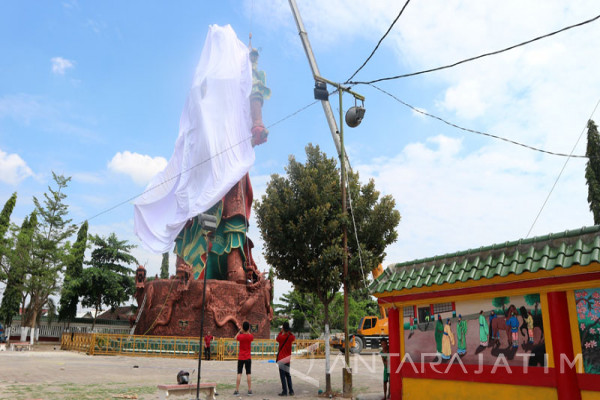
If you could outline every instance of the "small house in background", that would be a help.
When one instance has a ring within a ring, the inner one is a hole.
[[[389,325],[391,395],[393,400],[419,398],[437,399],[528,398],[551,399],[600,399],[600,225],[565,232],[498,244],[389,266],[381,276],[371,284],[371,292],[388,311]]]
[[[129,321],[131,317],[135,317],[137,308],[133,306],[125,306],[121,307],[118,307],[114,309],[110,309],[99,314],[98,313],[97,319],[104,320],[114,320]]]
[[[76,314],[76,318],[93,318],[93,314],[89,311],[81,311]]]

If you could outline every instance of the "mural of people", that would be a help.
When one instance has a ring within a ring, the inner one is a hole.
[[[529,362],[529,367],[544,367],[545,346],[543,320],[541,313],[535,314],[535,303],[526,301],[525,295],[505,296],[504,313],[501,305],[494,305],[494,293],[485,298],[473,298],[462,301],[427,304],[437,312],[432,315],[431,324],[422,324],[417,326],[415,318],[414,323],[418,329],[410,330],[410,313],[403,318],[405,350],[415,362],[435,362],[451,360],[453,355],[466,365],[493,365],[499,362],[507,363],[511,366],[523,366],[523,359],[520,355],[527,353],[531,355]],[[588,317],[590,306],[586,305],[585,324],[587,335],[582,343],[584,353],[597,360],[600,368],[600,352],[597,347],[600,342],[600,322],[592,326],[595,321]],[[514,312],[518,336],[517,340],[513,339],[512,326],[508,323]],[[594,313],[594,304],[598,304],[598,317],[600,317],[600,288],[597,295],[599,303],[592,303],[591,309]],[[530,312],[533,322],[531,333],[527,321]],[[491,319],[494,326],[493,337],[489,332]],[[589,301],[595,301],[588,292]],[[415,307],[412,303],[404,307]],[[519,344],[519,337],[525,341]],[[523,336],[519,331],[523,326]],[[518,347],[518,351],[513,347],[515,343]],[[423,303],[417,307],[426,307]],[[585,307],[580,305],[580,311]],[[587,342],[587,354],[585,344]]]
[[[479,327],[480,345],[486,347],[487,347],[488,343],[488,325],[485,317],[483,314],[483,310],[481,310],[479,314]],[[490,322],[492,320],[491,316],[490,318]]]
[[[451,326],[450,319],[448,318],[445,325],[443,330],[442,345],[442,359],[446,360],[450,359],[452,352],[451,345],[455,345],[455,341],[454,336],[451,330]]]
[[[444,335],[444,328],[442,320],[441,315],[438,315],[438,317],[435,328],[435,334],[436,350],[439,356],[442,354],[442,338]]]
[[[458,318],[457,331],[457,348],[458,346],[457,352],[460,356],[466,354],[466,343],[467,327],[467,321],[462,319],[462,315],[459,314]]]
[[[507,322],[507,324],[510,328],[510,330],[512,338],[512,347],[517,348],[519,344],[518,341],[518,331],[519,323],[515,312],[511,312],[511,316]]]

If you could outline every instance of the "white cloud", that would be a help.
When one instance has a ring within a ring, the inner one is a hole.
[[[51,59],[52,71],[55,74],[64,75],[66,71],[66,70],[74,67],[74,62],[70,60],[66,59],[62,57],[54,57]]]
[[[25,161],[17,154],[9,154],[1,150],[0,151],[0,181],[12,185],[17,185],[26,178],[34,175],[31,169],[27,165]]]
[[[119,152],[108,162],[108,167],[111,171],[128,175],[136,183],[141,185],[146,184],[150,181],[150,179],[165,168],[167,164],[167,160],[162,157],[153,157],[146,155],[124,151],[123,153]]]

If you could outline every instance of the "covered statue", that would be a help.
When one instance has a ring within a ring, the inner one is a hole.
[[[272,284],[258,269],[252,257],[253,242],[247,237],[253,194],[248,172],[254,161],[254,146],[265,143],[268,133],[262,121],[262,104],[270,95],[264,72],[257,69],[258,52],[240,41],[231,27],[211,25],[182,115],[174,152],[166,168],[153,179],[142,196],[135,203],[135,232],[146,246],[159,254],[173,249],[176,255],[176,274],[168,280],[145,281],[145,268],[139,267],[136,281],[139,309],[136,334],[174,335],[199,335],[199,310],[202,305],[202,281],[206,275],[207,282],[205,326],[218,336],[233,336],[245,319],[249,321],[257,337],[267,337],[272,316],[271,300]],[[202,227],[199,214],[215,215],[217,222],[216,231],[209,234]]]

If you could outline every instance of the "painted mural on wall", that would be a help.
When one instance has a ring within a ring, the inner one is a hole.
[[[585,373],[600,374],[600,287],[591,289],[575,290],[575,297],[577,314],[580,336],[583,360]]]
[[[404,308],[404,335],[405,351],[413,362],[454,362],[458,356],[463,364],[473,364],[494,365],[500,360],[503,364],[522,366],[544,366],[546,352],[539,293],[522,296],[506,296],[462,302],[425,305],[421,304]]]

